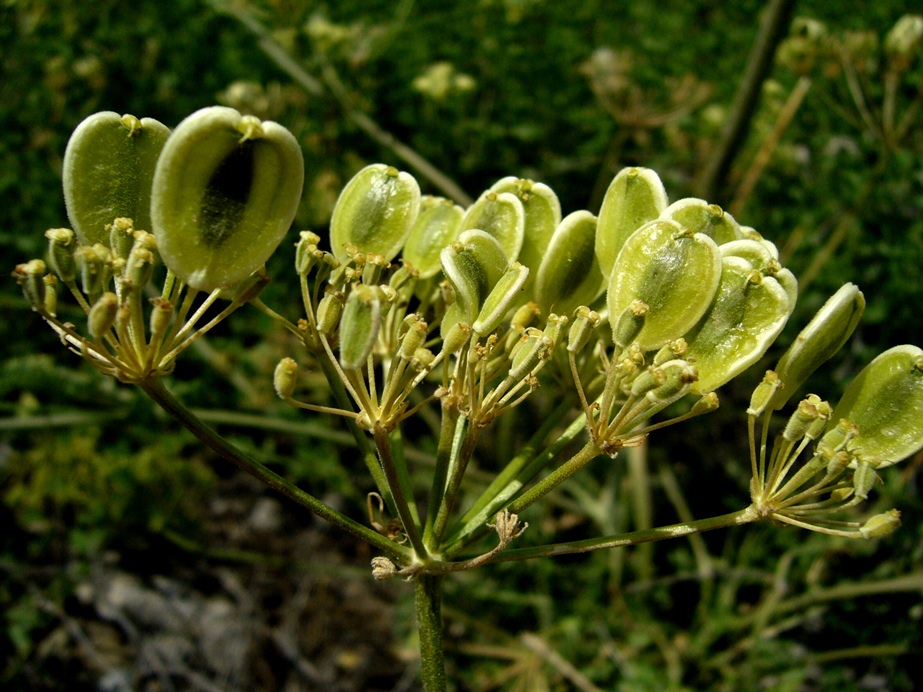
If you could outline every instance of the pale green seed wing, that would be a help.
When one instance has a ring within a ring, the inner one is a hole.
[[[341,193],[334,208],[330,229],[331,249],[334,255],[342,261],[347,257],[347,245],[354,245],[359,252],[382,255],[389,261],[397,256],[407,240],[420,211],[421,194],[416,180],[410,174],[384,164],[372,164],[359,171],[347,184]]]
[[[696,198],[686,198],[674,202],[663,211],[662,218],[674,220],[695,233],[702,233],[710,237],[719,245],[742,239],[743,235],[740,226],[734,218],[717,205],[708,203],[704,200]]]
[[[461,225],[463,231],[477,229],[485,232],[496,239],[511,262],[517,260],[524,241],[525,223],[525,213],[523,205],[516,195],[504,192],[500,193],[486,191],[466,212]]]
[[[139,119],[129,115],[121,116],[113,112],[101,112],[90,116],[80,123],[70,138],[65,153],[62,173],[65,201],[69,219],[81,245],[88,246],[98,243],[109,246],[109,233],[104,227],[118,217],[131,217],[135,229],[151,231],[151,187],[158,158],[170,133],[169,129],[157,121],[149,118]]]
[[[692,331],[685,335],[688,347],[685,357],[696,364],[699,379],[689,388],[691,393],[700,395],[713,391],[743,372],[762,356],[784,327],[789,315],[787,294],[775,279],[763,275],[745,260],[734,256],[723,258],[721,279],[715,298],[709,310]]]
[[[616,260],[608,286],[607,301],[610,318],[620,315],[634,300],[640,300],[648,307],[643,326],[634,340],[644,351],[660,348],[669,340],[680,338],[695,325],[709,307],[715,295],[721,275],[721,260],[717,246],[711,238],[702,234],[692,234],[673,221],[656,219],[637,231],[625,242]]]
[[[440,255],[442,249],[453,242],[459,234],[464,211],[461,207],[441,198],[423,197],[420,213],[404,246],[402,257],[419,271],[419,278],[425,279],[435,275],[441,270]]]
[[[455,295],[455,302],[447,311],[441,326],[443,337],[453,325],[459,322],[473,323],[488,295],[507,270],[509,263],[503,250],[499,243],[494,237],[483,231],[475,229],[463,232],[456,242],[444,248],[440,254],[443,271],[451,284]]]
[[[646,168],[624,168],[615,177],[607,190],[599,213],[596,240],[596,253],[601,273],[606,280],[610,276],[617,257],[623,245],[632,234],[646,223],[658,218],[667,206],[667,196],[662,183],[654,171]]]
[[[595,251],[595,241],[597,229],[597,217],[586,211],[577,211],[567,216],[556,229],[539,268],[535,289],[536,302],[545,315],[552,311],[558,314],[569,315],[580,305],[590,306],[602,293],[605,286],[598,264]]]
[[[151,207],[153,230],[163,262],[174,274],[194,288],[208,291],[235,285],[260,268],[276,248],[290,227],[300,202],[304,175],[302,152],[293,135],[279,124],[241,115],[233,109],[215,106],[198,111],[182,121],[168,140],[159,159],[154,176]]]
[[[861,461],[867,461],[878,468],[893,464],[917,452],[923,445],[923,350],[913,345],[903,345],[889,349],[876,358],[855,378],[834,410],[832,420],[845,419],[858,427],[858,433],[849,443],[847,449]]]

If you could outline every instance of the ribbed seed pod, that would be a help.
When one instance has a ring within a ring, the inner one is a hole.
[[[444,198],[432,197],[422,197],[421,209],[404,246],[402,257],[418,271],[420,278],[425,279],[435,275],[441,270],[440,253],[443,248],[455,241],[461,230],[461,225],[464,214],[463,208]]]
[[[802,331],[776,365],[775,370],[784,384],[773,396],[769,406],[778,411],[798,390],[812,373],[840,349],[856,328],[864,310],[865,300],[861,291],[853,284],[848,283],[843,286],[826,302]]]
[[[730,256],[723,259],[720,284],[713,303],[698,325],[685,336],[688,346],[687,357],[696,363],[699,371],[699,379],[691,388],[692,393],[701,394],[718,388],[748,368],[762,356],[780,333],[788,318],[789,308],[788,296],[775,279],[764,276],[745,260]]]
[[[524,241],[525,215],[523,206],[518,197],[510,193],[498,193],[488,190],[466,211],[461,226],[461,232],[477,229],[485,232],[497,240],[510,262],[517,260]]]
[[[170,270],[193,288],[209,291],[234,285],[260,268],[276,248],[290,227],[300,201],[304,174],[302,153],[297,141],[287,129],[273,122],[261,122],[252,116],[243,116],[234,109],[215,106],[197,111],[181,122],[168,140],[158,161],[154,178],[151,204],[153,229],[163,261]]]

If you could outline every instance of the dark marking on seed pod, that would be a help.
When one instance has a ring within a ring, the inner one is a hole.
[[[201,204],[201,220],[203,224],[202,242],[209,247],[218,247],[232,237],[241,220],[253,189],[254,171],[254,148],[252,142],[247,141],[237,147],[225,158],[212,175],[205,189]]]

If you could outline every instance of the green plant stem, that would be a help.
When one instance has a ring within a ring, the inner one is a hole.
[[[762,20],[744,74],[729,115],[713,153],[698,181],[698,195],[706,199],[724,203],[716,198],[735,159],[746,139],[759,99],[761,86],[770,73],[777,48],[787,31],[798,0],[769,0],[764,9]]]
[[[411,561],[411,551],[342,514],[289,482],[257,461],[251,458],[218,434],[198,418],[173,396],[159,378],[144,380],[138,386],[154,401],[215,452],[241,469],[320,517],[372,545],[405,564]]]
[[[399,515],[384,473],[379,463],[377,454],[366,433],[360,429],[354,419],[346,418],[347,427],[355,440],[363,460],[378,490],[392,515]],[[342,409],[350,411],[354,410],[352,401],[345,388],[338,372],[325,353],[317,353],[317,358],[336,402]]]
[[[520,450],[518,454],[511,460],[484,491],[475,503],[460,520],[463,525],[476,516],[487,507],[496,505],[494,501],[519,475],[554,428],[571,409],[573,404],[567,396],[545,419],[543,424]]]
[[[415,602],[420,643],[421,663],[421,676],[425,692],[445,692],[447,682],[445,670],[443,636],[441,612],[442,588],[442,575],[420,575],[415,581]]]
[[[466,468],[474,451],[481,429],[478,424],[468,426],[459,452],[452,466],[447,486],[434,521],[433,530],[433,540],[438,543],[442,538],[459,493]]]
[[[485,504],[476,511],[470,509],[460,521],[461,526],[444,552],[447,557],[453,557],[491,530],[485,525],[496,513],[543,469],[579,434],[586,428],[585,418],[581,415],[559,436],[557,440],[540,454],[526,464],[524,468],[517,468],[517,475],[508,481],[503,489],[492,497],[490,502]],[[515,458],[510,465],[521,466]],[[529,461],[527,456],[523,461]]]
[[[373,430],[375,440],[385,477],[396,507],[397,514],[418,558],[425,561],[429,553],[423,544],[420,532],[409,503],[413,501],[409,485],[409,479],[405,469],[401,470],[397,467],[389,433],[380,423],[376,423]]]
[[[600,450],[595,441],[590,440],[575,454],[557,469],[547,476],[525,493],[512,502],[508,508],[511,513],[519,513],[551,491],[601,454]]]
[[[438,509],[442,504],[448,472],[450,466],[456,431],[459,421],[458,407],[443,405],[439,437],[436,455],[436,463],[429,498],[429,502],[424,533],[424,543],[431,549],[435,549],[433,542],[433,530]]]
[[[681,537],[696,533],[754,522],[762,518],[752,505],[744,509],[720,516],[662,527],[616,535],[578,541],[507,550],[494,558],[492,562],[519,561],[543,557],[551,557],[640,544],[649,542]]]

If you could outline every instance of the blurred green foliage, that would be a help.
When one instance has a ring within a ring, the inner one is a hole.
[[[43,229],[67,224],[59,178],[69,132],[92,111],[110,110],[157,118],[171,127],[194,109],[219,102],[282,122],[296,134],[305,151],[308,178],[298,226],[324,229],[340,188],[359,167],[371,161],[397,162],[392,150],[370,139],[349,115],[358,111],[419,153],[473,196],[503,176],[513,174],[545,182],[557,192],[565,212],[598,204],[604,184],[625,164],[656,168],[675,198],[695,193],[695,180],[715,142],[749,52],[762,2],[480,0],[331,2],[285,0],[239,3],[318,84],[317,94],[300,87],[260,49],[258,38],[215,1],[5,0],[0,7],[0,251],[9,266],[43,252]],[[854,689],[884,680],[888,689],[909,690],[921,658],[919,588],[894,588],[888,596],[823,600],[838,585],[892,580],[919,572],[923,554],[918,458],[902,475],[891,475],[880,502],[903,510],[905,527],[883,545],[851,543],[764,526],[659,547],[497,567],[449,580],[447,598],[452,664],[459,689],[568,689],[578,684],[558,658],[604,689]],[[0,400],[7,425],[1,430],[0,649],[21,664],[51,617],[27,597],[28,563],[68,565],[62,575],[37,581],[44,598],[62,604],[74,583],[67,571],[100,548],[122,548],[164,529],[194,532],[197,505],[213,485],[213,474],[125,389],[91,375],[58,347],[9,280],[0,286]],[[797,275],[813,273],[792,321],[799,327],[847,279],[861,285],[869,302],[863,327],[824,373],[823,394],[835,399],[845,377],[888,345],[923,342],[918,306],[923,302],[923,127],[911,127],[901,141],[884,144],[857,113],[841,74],[817,67],[806,97],[775,148],[739,218],[793,253],[787,263]],[[746,495],[740,416],[729,406],[678,441],[658,437],[650,458],[655,524],[675,522],[681,507],[666,491],[673,474],[694,517],[734,509]],[[175,389],[193,406],[260,412],[296,424],[294,412],[271,404],[271,369],[290,346],[255,310],[222,326],[197,361],[178,367]],[[623,465],[596,463],[561,495],[527,540],[550,534],[565,538],[632,529],[631,485]],[[236,440],[277,463],[315,494],[348,493],[350,468],[336,464],[336,441],[304,444],[296,433],[263,431]],[[798,13],[825,22],[831,36],[861,30],[883,35],[906,9],[905,2],[801,2]],[[727,204],[799,79],[781,66],[766,86],[750,138],[738,158],[721,204]],[[275,306],[297,293],[285,243],[268,266],[275,279],[265,296]],[[73,413],[77,406],[99,420],[37,437],[23,430],[36,416]],[[872,111],[879,115],[886,88],[880,52],[860,78]],[[897,103],[905,110],[923,89],[923,60],[917,59],[898,86]],[[729,403],[747,401],[746,386],[721,395]],[[347,497],[359,517],[363,498]],[[438,191],[421,177],[425,193]]]

